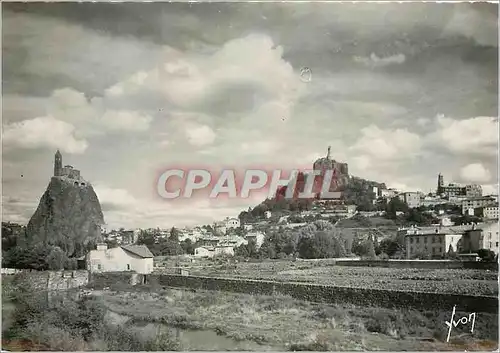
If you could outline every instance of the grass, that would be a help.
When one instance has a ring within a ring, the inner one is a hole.
[[[279,262],[268,262],[240,263],[229,266],[225,265],[200,268],[195,268],[189,272],[193,275],[250,278],[268,280],[302,282],[351,287],[400,290],[475,295],[498,296],[498,273],[481,270],[427,269],[368,267],[350,267],[334,266],[326,262],[302,262],[283,261]]]
[[[26,350],[35,351],[152,351],[177,350],[178,346],[176,339],[166,334],[158,335],[152,338],[145,338],[128,328],[110,324],[105,321],[106,308],[102,301],[95,297],[74,300],[69,296],[62,295],[49,302],[46,296],[42,295],[32,287],[29,281],[21,279],[15,284],[2,283],[3,292],[8,292],[8,286],[12,294],[12,302],[15,306],[11,319],[11,324],[2,331],[2,349],[14,351]]]
[[[107,308],[114,312],[131,317],[133,321],[155,322],[183,328],[212,330],[235,340],[247,340],[287,350],[423,350],[453,350],[455,344],[466,344],[468,350],[484,346],[498,340],[498,315],[482,314],[477,317],[474,336],[467,341],[445,343],[446,327],[444,323],[452,313],[445,312],[421,312],[413,310],[394,310],[378,308],[365,308],[346,305],[331,305],[317,304],[296,300],[286,296],[259,296],[209,291],[186,291],[174,289],[164,289],[153,292],[135,291],[106,292],[100,293]],[[453,332],[453,337],[465,333],[467,328],[457,327]]]

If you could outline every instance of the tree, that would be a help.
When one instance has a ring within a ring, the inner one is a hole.
[[[495,260],[495,256],[496,256],[494,252],[488,249],[481,249],[477,251],[478,255],[481,259],[481,261],[490,262],[496,261]]]
[[[169,240],[175,242],[179,242],[180,231],[178,230],[174,227],[172,227],[170,231],[170,233]]]
[[[247,258],[257,258],[259,253],[258,252],[256,246],[256,244],[254,240],[250,240],[247,244],[243,244],[236,248],[235,255]]]
[[[109,249],[118,247],[119,246],[118,242],[114,239],[110,239],[105,241],[105,242],[107,245],[107,246]]]
[[[366,256],[370,259],[375,259],[376,257],[374,243],[371,237],[367,240],[366,251]]]
[[[399,197],[393,197],[389,202],[387,205],[386,210],[387,217],[390,219],[396,219],[397,217],[397,212],[406,212],[408,211],[408,207],[406,203],[402,201]]]
[[[62,249],[58,247],[52,247],[45,260],[46,260],[47,268],[50,270],[59,270],[64,269],[65,266],[67,262],[67,257]]]
[[[194,254],[195,246],[196,245],[192,243],[191,239],[187,238],[182,242],[180,244],[181,248],[182,248],[184,253],[187,254]]]
[[[387,254],[390,257],[394,256],[399,249],[400,251],[400,246],[398,242],[395,240],[389,239],[385,239],[381,241],[379,246],[378,247],[378,252]]]
[[[155,242],[155,238],[153,234],[145,230],[140,230],[140,231],[137,242],[138,245],[145,245],[149,248],[151,248],[154,246]]]
[[[311,237],[303,237],[299,240],[298,247],[298,251],[301,258],[311,259],[316,258],[327,258],[342,257],[346,255],[346,253],[342,242],[331,232],[319,231]]]

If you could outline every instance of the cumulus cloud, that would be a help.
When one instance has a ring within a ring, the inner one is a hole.
[[[491,174],[489,170],[482,165],[484,164],[478,163],[473,163],[465,166],[461,168],[460,172],[460,176],[462,180],[473,183],[485,183],[489,182],[491,178]]]
[[[165,129],[181,129],[181,133],[187,137],[189,143],[200,147],[214,143],[216,139],[228,150],[236,149],[243,143],[252,141],[251,130],[258,129],[261,136],[268,131],[270,137],[277,126],[284,126],[284,120],[291,117],[294,104],[304,91],[304,84],[300,80],[300,76],[288,62],[283,59],[283,49],[275,44],[269,36],[262,34],[251,34],[227,42],[211,54],[202,56],[192,52],[182,52],[169,48],[165,49],[165,60],[151,70],[138,72],[109,88],[105,93],[106,100],[115,104],[125,101],[143,102],[146,95],[168,107],[168,117],[165,121]],[[245,131],[238,139],[233,139],[236,130]],[[215,128],[217,121],[222,128]]]
[[[461,120],[455,120],[440,114],[437,118],[438,129],[434,136],[443,146],[453,153],[478,154],[493,156],[498,155],[498,139],[499,123],[498,118],[492,117],[477,117]]]
[[[163,200],[151,198],[137,197],[131,194],[128,190],[110,187],[102,182],[94,185],[95,190],[105,214],[105,221],[109,228],[128,227],[132,228],[141,227],[162,227],[167,228],[181,223],[187,225],[211,224],[216,219],[222,219],[228,216],[233,216],[249,205],[253,200],[234,200],[237,202],[226,202],[217,200],[213,201],[208,199],[190,199],[185,202],[174,200]]]
[[[469,5],[477,5],[464,3],[454,7],[454,8],[452,17],[447,21],[442,36],[458,34],[474,39],[480,45],[498,46],[498,30],[497,23],[498,19],[495,15],[497,10],[489,12],[475,10]],[[488,8],[482,8],[485,10]],[[484,5],[489,6],[489,4]]]
[[[213,143],[216,137],[215,133],[209,126],[203,125],[198,126],[189,126],[185,132],[188,139],[189,143],[195,146],[202,146],[209,145]]]
[[[374,53],[370,53],[372,54],[368,57],[354,56],[353,59],[356,62],[371,67],[382,67],[387,66],[393,64],[403,64],[406,60],[406,56],[400,53],[395,55],[384,57],[379,57]]]
[[[17,147],[31,149],[47,147],[54,149],[58,148],[67,153],[79,154],[84,152],[89,145],[85,139],[80,139],[75,136],[75,126],[69,123],[56,119],[51,116],[45,116],[10,124],[5,126],[3,130],[3,142],[6,147]]]
[[[140,112],[128,111],[120,110],[122,111],[112,110],[108,110],[102,115],[101,120],[101,125],[110,130],[115,131],[146,131],[148,130],[153,119],[152,117]]]
[[[406,129],[382,129],[374,125],[370,125],[361,129],[361,136],[357,141],[350,149],[354,152],[358,152],[368,156],[373,159],[386,161],[391,160],[396,160],[407,159],[420,153],[422,145],[422,141],[419,135],[411,132]]]

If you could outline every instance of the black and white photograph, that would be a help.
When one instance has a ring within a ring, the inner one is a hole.
[[[1,2],[2,96],[2,191],[1,350],[10,351],[498,351],[499,333],[499,233],[498,2],[321,2],[317,1],[209,2],[5,2]]]

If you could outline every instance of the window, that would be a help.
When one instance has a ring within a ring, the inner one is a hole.
[[[442,252],[442,248],[440,246],[439,251],[441,254]]]
[[[424,237],[424,243],[427,243],[427,237]]]
[[[496,242],[496,247],[498,247],[498,242]]]
[[[413,240],[415,239],[411,238],[410,239],[410,243],[414,244],[413,243]]]
[[[436,237],[433,237],[432,239],[432,243],[435,243],[436,241]]]
[[[97,267],[98,270],[101,270],[101,264],[98,264]]]
[[[130,270],[130,264],[127,264],[127,270]]]
[[[416,239],[416,243],[419,243],[419,238],[417,237]]]

